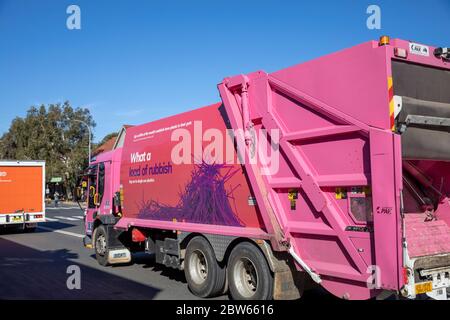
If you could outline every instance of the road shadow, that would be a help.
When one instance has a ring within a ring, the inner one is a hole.
[[[62,230],[64,229],[76,227],[76,225],[72,224],[57,221],[53,222],[48,222],[38,223],[37,225],[38,227],[32,232],[39,233],[46,233],[53,232],[52,230],[48,230],[40,228],[39,227],[41,226],[45,228],[50,228],[56,230]],[[30,231],[25,230],[20,226],[15,227],[11,226],[7,226],[9,227],[0,227],[0,235],[16,234],[25,233],[29,233]]]
[[[153,299],[160,290],[152,287],[83,265],[79,265],[81,277],[81,289],[69,290],[67,286],[68,278],[74,273],[67,273],[67,268],[72,265],[78,265],[70,259],[77,259],[79,255],[66,249],[43,251],[36,250],[5,239],[0,239],[0,299],[76,299],[93,299],[146,300]]]
[[[299,301],[306,302],[311,302],[324,301],[322,302],[331,301],[342,301],[342,299],[340,299],[334,296],[321,287],[315,287],[315,288],[307,290],[305,290],[302,296],[299,300]]]
[[[54,232],[52,231],[39,228],[39,226],[45,227],[57,230],[61,230],[69,228],[77,227],[77,225],[66,223],[57,221],[48,222],[40,223],[39,222],[36,232],[43,233],[50,232]]]
[[[19,227],[8,226],[6,227],[0,227],[0,235],[4,235],[15,234],[25,233],[30,232],[23,229],[24,228],[17,226]]]
[[[140,253],[133,255],[133,259],[134,263],[141,266],[145,269],[149,269],[154,272],[156,272],[163,276],[181,283],[185,284],[187,283],[183,271],[161,265],[156,263],[154,254],[146,254]]]
[[[135,265],[159,274],[172,280],[185,284],[187,283],[183,271],[164,266],[156,263],[155,260],[154,254],[140,253],[132,253],[132,262],[125,264],[112,265],[111,268],[121,267],[125,265]],[[95,254],[91,254],[90,257],[94,260],[96,260]]]
[[[154,254],[138,253],[134,253],[132,256],[133,258],[129,265],[136,265],[149,270],[155,272],[172,280],[185,284],[187,284],[185,276],[183,271],[164,266],[156,263]],[[305,290],[301,297],[298,301],[306,302],[323,301],[342,301],[328,292],[323,288],[319,286],[315,286],[306,290]],[[219,296],[211,299],[223,299],[224,296]],[[95,253],[89,256],[95,260]],[[228,292],[225,296],[230,299]],[[119,267],[122,265],[112,266],[113,267]]]
[[[164,266],[156,263],[154,254],[136,253],[133,256],[132,264],[138,265],[145,269],[148,269],[170,279],[181,283],[186,284],[186,279],[183,271]],[[323,287],[315,286],[305,291],[299,301],[309,302],[318,301],[340,301],[340,299],[327,292]],[[217,299],[223,299],[224,295],[220,295],[222,296],[214,297]],[[229,299],[231,299],[228,292],[225,296]],[[92,258],[95,259],[95,255],[92,255]]]

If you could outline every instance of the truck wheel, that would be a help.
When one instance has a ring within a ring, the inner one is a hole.
[[[229,291],[232,298],[236,300],[267,300],[272,299],[273,293],[273,276],[262,252],[257,247],[250,243],[245,242],[239,244],[233,249],[229,258],[227,267],[229,286]]]
[[[197,296],[205,298],[215,296],[223,292],[225,286],[226,272],[225,268],[220,266],[217,261],[213,249],[209,243],[205,238],[199,236],[192,239],[187,246],[184,266],[185,276],[190,290]]]
[[[109,265],[108,264],[108,256],[109,252],[108,247],[108,242],[107,233],[105,228],[102,224],[94,230],[93,243],[96,256],[96,259],[100,265],[105,266]]]

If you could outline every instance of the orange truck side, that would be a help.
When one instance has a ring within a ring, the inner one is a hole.
[[[0,161],[0,226],[12,226],[30,229],[34,229],[37,222],[45,222],[45,162],[41,161]]]

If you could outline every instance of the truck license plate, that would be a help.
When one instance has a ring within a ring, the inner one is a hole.
[[[429,292],[433,291],[432,290],[432,282],[426,282],[422,283],[419,283],[415,285],[415,293],[417,294],[421,294]]]
[[[18,216],[20,217],[12,217],[12,221],[15,222],[21,222],[22,221],[22,217]]]

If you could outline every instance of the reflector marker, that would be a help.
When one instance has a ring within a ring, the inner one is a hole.
[[[390,126],[392,131],[395,131],[395,117],[394,113],[395,109],[394,97],[393,86],[393,79],[392,77],[388,77],[388,92],[389,102]]]

